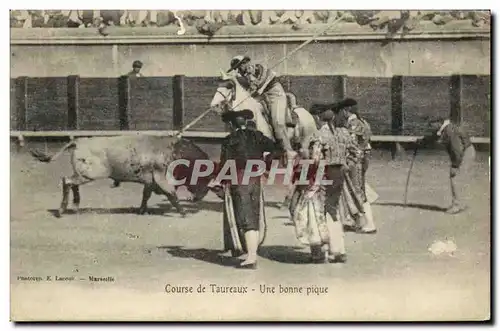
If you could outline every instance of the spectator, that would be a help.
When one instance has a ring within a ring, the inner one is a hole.
[[[298,11],[292,10],[286,10],[280,17],[279,22],[282,24],[295,24],[298,20],[298,16],[297,18]]]
[[[324,10],[320,11],[314,11],[314,14],[317,21],[321,23],[330,23],[334,21],[337,17],[337,11],[331,11]]]
[[[69,19],[69,11],[51,10],[53,11],[45,11],[44,16],[44,26],[47,27],[55,28],[68,27]]]
[[[449,12],[439,12],[433,17],[432,22],[437,25],[443,25],[448,23],[455,19],[454,18]]]
[[[123,14],[126,15],[126,21],[132,26],[147,26],[151,20],[150,13],[149,11],[141,10],[131,10],[127,12],[129,13]],[[155,20],[156,22],[156,18],[155,16]]]
[[[252,10],[242,11],[242,21],[243,25],[259,25],[262,21],[264,17],[263,16],[263,12],[266,12],[264,11]]]
[[[354,22],[357,20],[351,11],[338,11],[337,14],[340,19],[341,17],[341,21],[346,22],[350,22],[348,23]]]
[[[172,11],[164,10],[160,10],[162,11],[157,11],[156,19],[156,23],[159,27],[171,25],[176,24],[176,19]]]
[[[479,27],[485,24],[491,24],[491,12],[487,11],[473,11],[469,13],[469,15],[473,21],[472,25],[476,27]]]
[[[94,15],[94,19],[100,17],[102,18],[103,23],[109,26],[112,26],[121,25],[122,21],[122,17],[124,16],[126,11],[112,10],[103,10],[99,13],[95,12]]]
[[[215,10],[211,12],[211,16],[213,20],[217,23],[220,23],[226,25],[237,25],[236,18],[236,14],[235,16],[234,11],[224,10]]]
[[[199,20],[196,24],[196,29],[201,33],[208,36],[208,37],[212,37],[223,25],[223,23],[219,23],[214,21]]]
[[[381,11],[373,16],[371,17],[374,19],[370,24],[371,27],[375,30],[380,29],[378,30],[383,29],[388,26],[391,22],[395,21],[401,18],[401,11],[388,10],[386,11]]]
[[[330,23],[340,17],[342,22],[356,23],[363,26],[368,24],[375,30],[386,30],[393,33],[401,30],[406,31],[414,29],[422,21],[429,21],[436,25],[444,25],[455,20],[469,20],[473,26],[479,27],[490,23],[491,15],[489,11],[417,11],[334,11],[322,10],[316,11],[300,10],[193,10],[191,11],[177,11],[178,15],[187,26],[195,26],[202,33],[213,35],[212,28],[198,28],[215,23],[217,26],[230,25],[264,25],[283,24],[295,26],[300,26],[305,24]],[[177,21],[172,11],[138,10],[14,10],[10,12],[10,28],[82,27],[98,27],[101,34],[107,35],[106,26],[157,26],[176,25]]]
[[[279,17],[276,12],[277,11],[267,10],[262,12],[262,19],[259,25],[267,25],[274,24],[279,21]]]
[[[10,13],[10,27],[13,28],[26,28],[31,27],[31,18],[30,13],[26,10],[11,10]]]
[[[154,10],[150,10],[152,11],[149,11],[148,21],[146,22],[151,26],[158,26],[157,19],[158,15],[158,11]]]
[[[187,22],[187,26],[194,26],[199,23],[203,21],[207,15],[207,14],[205,10],[194,10],[190,11],[180,11],[177,13],[182,13],[182,15],[180,15],[183,19],[186,24]]]
[[[73,28],[81,28],[92,27],[92,26],[96,27],[100,24],[96,24],[99,20],[100,15],[99,11],[83,10],[71,10],[66,14],[65,14],[68,18],[67,26]]]
[[[28,13],[28,18],[25,22],[24,28],[33,28],[44,27],[46,22],[45,21],[46,16],[44,12],[45,11],[35,10],[29,10]]]
[[[242,14],[242,11],[240,10],[232,10],[228,11],[221,11],[221,14],[222,18],[227,25],[236,25],[240,24],[238,22],[239,18]]]
[[[67,26],[71,28],[85,27],[84,23],[83,25],[83,20],[80,18],[82,13],[81,12],[83,11],[75,10],[70,10],[68,16],[68,21]]]
[[[144,77],[142,73],[140,72],[142,68],[143,64],[141,61],[137,60],[136,59],[133,63],[132,68],[132,72],[131,70],[128,74],[129,77]]]
[[[315,24],[316,22],[316,18],[314,14],[314,11],[304,10],[304,11],[302,10],[298,12],[301,12],[300,16],[298,16],[299,18],[299,23],[302,24],[308,24],[306,23]]]

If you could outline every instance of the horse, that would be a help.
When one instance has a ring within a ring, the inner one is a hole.
[[[241,77],[227,74],[221,70],[221,80],[209,107],[220,114],[225,111],[240,111],[246,109],[251,110],[254,114],[254,119],[257,130],[261,131],[264,135],[275,141],[274,130],[271,124],[270,116],[266,106],[263,102],[257,99],[253,98],[245,87]],[[287,101],[288,111],[294,112],[298,118],[298,122],[296,126],[287,128],[287,135],[295,151],[301,155],[307,157],[309,143],[310,139],[318,134],[318,130],[315,118],[309,111],[302,107],[296,106],[295,97],[290,91],[287,95]]]
[[[254,113],[254,120],[256,129],[260,131],[266,136],[276,142],[274,134],[274,130],[271,124],[269,112],[263,102],[252,97],[249,91],[245,88],[245,84],[241,77],[236,75],[230,75],[221,70],[221,80],[210,105],[211,109],[220,114],[226,111],[238,111],[248,109]],[[309,154],[309,145],[312,138],[318,135],[318,129],[316,120],[312,114],[304,108],[296,106],[296,99],[292,92],[287,93],[287,103],[288,111],[294,112],[298,118],[297,124],[293,127],[287,128],[287,135],[295,151],[298,152],[299,157],[308,158]],[[291,196],[294,189],[293,184],[290,184],[287,196]]]

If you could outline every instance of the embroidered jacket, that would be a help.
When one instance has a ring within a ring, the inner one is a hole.
[[[297,189],[301,190],[305,190],[311,193],[317,193],[324,189],[321,184],[319,176],[322,175],[323,179],[327,179],[327,176],[323,168],[320,174],[319,164],[323,159],[324,161],[323,148],[320,137],[316,134],[311,135],[307,140],[309,143],[305,145],[308,146],[308,158],[315,162],[312,164],[299,164],[294,167],[294,171],[292,181],[296,186]],[[297,182],[301,179],[303,167],[307,167],[307,172],[305,175],[305,182],[308,184],[303,184],[303,182]]]
[[[320,131],[320,140],[323,145],[324,157],[328,165],[347,165],[358,162],[362,157],[362,151],[357,145],[350,133],[346,128],[340,127],[335,128],[329,123],[323,125]]]
[[[371,128],[367,121],[360,119],[354,114],[348,118],[347,125],[349,131],[357,143],[360,149],[364,151],[371,150],[370,140],[372,135]]]
[[[247,79],[251,92],[264,91],[265,89],[274,78],[276,78],[276,73],[264,66],[260,64],[251,64],[248,72],[244,73],[243,77]]]

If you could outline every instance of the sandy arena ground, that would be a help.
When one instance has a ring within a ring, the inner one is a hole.
[[[136,184],[124,183],[120,188],[110,189],[111,180],[105,180],[82,186],[81,215],[70,214],[58,219],[51,212],[59,206],[61,197],[60,176],[71,174],[68,153],[49,165],[32,160],[26,151],[11,154],[11,319],[16,320],[333,320],[484,320],[490,317],[490,193],[487,154],[478,153],[478,164],[470,179],[469,209],[463,214],[452,216],[441,211],[451,203],[448,173],[448,160],[444,150],[419,154],[412,173],[409,196],[410,206],[402,207],[405,181],[410,162],[391,162],[389,152],[376,152],[367,177],[381,197],[372,207],[379,232],[375,235],[346,234],[347,264],[312,265],[308,263],[308,249],[299,246],[287,211],[275,208],[285,195],[284,188],[266,187],[267,239],[260,251],[259,267],[256,271],[234,269],[235,260],[219,254],[222,247],[222,203],[212,192],[199,204],[184,202],[190,215],[183,219],[170,206],[165,196],[153,196],[150,202],[151,215],[138,216],[134,213],[140,202],[142,187]],[[260,293],[263,285],[270,287],[288,286],[326,288],[329,293],[311,294]],[[452,239],[458,247],[453,255],[435,256],[427,250],[434,241]],[[211,293],[210,283],[220,286],[248,286],[248,294]],[[165,294],[166,284],[177,286],[193,286],[195,294]],[[89,277],[114,277],[114,282],[90,282]],[[41,281],[22,281],[17,277],[42,277]],[[56,277],[75,277],[74,281],[54,281]],[[206,287],[206,293],[195,293],[200,284]],[[52,144],[49,150],[54,151],[63,144]]]

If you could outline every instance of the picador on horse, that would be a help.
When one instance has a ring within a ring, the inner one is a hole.
[[[285,93],[276,73],[260,64],[252,64],[248,56],[237,56],[232,59],[229,70],[221,71],[221,79],[216,92],[210,104],[211,109],[222,116],[225,112],[237,112],[245,109],[253,111],[253,121],[256,129],[275,142],[276,146],[286,154],[286,164],[293,164],[297,158],[307,157],[311,138],[317,135],[318,129],[314,118],[308,110],[297,105],[295,96],[291,92]],[[215,193],[219,189],[213,181],[210,186]],[[290,195],[294,188],[293,184],[289,184]],[[277,153],[275,157],[281,157],[282,153]]]
[[[270,116],[270,123],[272,126],[276,140],[280,143],[286,152],[288,159],[294,159],[297,153],[293,148],[292,143],[287,133],[287,128],[296,126],[296,121],[287,106],[287,95],[275,72],[261,64],[254,64],[248,56],[244,56],[238,55],[231,60],[230,67],[227,73],[236,70],[240,77],[243,78],[252,96],[257,99],[263,101]]]

